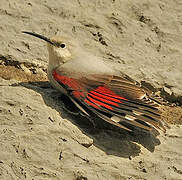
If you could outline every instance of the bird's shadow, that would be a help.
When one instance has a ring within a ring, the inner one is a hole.
[[[94,145],[102,150],[109,155],[113,155],[126,158],[129,158],[137,156],[140,154],[142,146],[151,152],[154,152],[156,146],[160,144],[160,140],[156,136],[160,134],[156,131],[153,133],[146,132],[136,129],[132,132],[126,131],[108,124],[106,123],[103,127],[102,125],[97,128],[95,128],[91,122],[87,118],[87,122],[85,119],[86,117],[79,115],[74,115],[67,112],[64,107],[65,107],[64,103],[65,99],[61,94],[51,87],[50,82],[22,82],[12,85],[15,86],[22,86],[26,88],[31,89],[41,94],[46,105],[54,109],[59,113],[62,118],[66,118],[74,124],[85,134],[94,140]],[[105,123],[103,120],[100,124]],[[76,108],[75,111],[76,113]]]

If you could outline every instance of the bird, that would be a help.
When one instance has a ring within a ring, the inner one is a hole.
[[[79,43],[74,41],[69,38],[60,36],[56,36],[49,38],[34,32],[22,31],[24,33],[46,41],[49,55],[49,58],[47,71],[47,75],[51,85],[55,88],[62,94],[66,95],[84,115],[91,119],[93,117],[97,117],[115,126],[128,131],[133,131],[133,127],[150,132],[154,129],[159,130],[166,131],[164,124],[161,120],[161,112],[159,109],[159,103],[150,91],[143,87],[136,81],[131,78],[126,74],[116,70],[109,66],[103,59],[83,50]]]

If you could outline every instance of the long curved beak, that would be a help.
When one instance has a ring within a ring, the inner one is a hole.
[[[22,31],[22,33],[28,34],[41,39],[53,45],[55,44],[48,38],[42,35],[40,35],[36,33],[32,32]]]

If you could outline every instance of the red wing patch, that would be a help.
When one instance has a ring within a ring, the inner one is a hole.
[[[102,86],[100,86],[94,90],[90,91],[87,96],[85,100],[86,103],[94,107],[93,104],[98,106],[99,107],[103,107],[110,110],[113,110],[113,106],[115,107],[119,107],[119,103],[123,103],[122,100],[126,100],[124,101],[128,100],[116,94],[112,91],[106,87]]]
[[[90,105],[95,108],[97,109],[101,108],[100,107],[86,99],[84,101],[89,105]]]
[[[109,110],[113,110],[113,106],[115,107],[119,107],[118,103],[123,103],[122,100],[126,101],[127,99],[118,95],[106,87],[102,86],[100,86],[94,90],[88,92],[87,95],[87,97],[83,92],[83,88],[77,80],[75,79],[60,75],[55,71],[54,70],[53,75],[54,79],[62,84],[67,88],[71,90],[72,90],[72,95],[76,98],[80,100],[85,97],[84,101],[86,104],[95,108],[98,109],[101,107],[103,107]]]
[[[69,78],[65,76],[60,75],[55,71],[54,70],[53,75],[54,79],[59,82],[60,82],[65,85],[69,87],[70,88],[71,88],[75,90],[77,90],[79,86],[78,85],[77,81],[72,78]]]
[[[60,75],[55,71],[54,70],[53,75],[54,79],[62,84],[67,88],[68,88],[73,91],[72,93],[74,97],[79,99],[80,97],[84,97],[83,88],[75,79]]]
[[[102,97],[94,95],[90,93],[88,93],[88,95],[95,99],[100,100],[102,102],[116,106],[118,106],[118,104],[112,101],[107,99],[107,97]],[[109,97],[109,99],[110,99],[110,98]]]
[[[91,102],[96,104],[97,105],[104,107],[108,109],[113,110],[113,108],[107,104],[103,102],[96,100],[95,99],[88,96],[87,99],[91,101]]]
[[[118,95],[109,89],[103,86],[102,86],[98,87],[98,88],[93,91],[95,91],[100,93],[114,98],[119,99],[127,100],[127,99]]]

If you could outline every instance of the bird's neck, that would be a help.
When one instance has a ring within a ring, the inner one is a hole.
[[[51,85],[58,90],[64,94],[68,94],[67,93],[63,87],[59,85],[59,83],[54,79],[53,72],[55,71],[56,67],[51,65],[51,64],[48,65],[47,74],[48,78]]]
[[[59,63],[61,62],[56,59],[50,59],[53,57],[49,56],[49,59],[47,71],[48,78],[50,82],[54,81],[53,72],[56,68],[62,65],[62,64]]]
[[[52,86],[55,86],[56,82],[53,76],[53,72],[56,68],[57,67],[59,66],[59,62],[58,59],[56,59],[55,55],[54,57],[52,53],[49,53],[49,59],[47,71],[47,75],[50,82]]]
[[[54,67],[49,64],[51,63],[48,64],[47,75],[49,80],[51,84],[56,82],[53,81],[55,81],[53,75]]]

